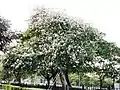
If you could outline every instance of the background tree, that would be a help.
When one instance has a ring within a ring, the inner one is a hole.
[[[119,63],[115,62],[111,62],[109,65],[110,68],[109,69],[108,77],[112,79],[112,88],[115,89],[114,86],[115,80],[119,77],[120,73],[119,72],[120,70]]]
[[[21,83],[21,79],[25,79],[23,78],[27,77],[27,75],[31,74],[31,71],[33,74],[33,70],[32,72],[30,66],[31,68],[30,63],[29,61],[28,63],[26,56],[28,55],[26,54],[27,50],[26,52],[27,49],[20,44],[18,44],[15,46],[8,47],[10,48],[6,50],[8,51],[6,52],[2,61],[3,65],[3,70],[4,78],[5,80],[9,78],[11,81],[14,77],[15,81],[16,81],[20,84]]]
[[[113,79],[113,84],[115,82],[115,78],[119,75],[118,70],[119,67],[116,67],[116,65],[117,65],[115,61],[106,60],[100,57],[98,57],[96,61],[94,63],[94,71],[97,73],[95,74],[99,76],[100,84],[100,89],[102,89],[102,86],[104,85],[102,85],[105,78],[109,77],[109,78]]]
[[[6,49],[7,51],[7,46],[9,46],[9,45],[12,41],[12,40],[20,38],[21,34],[16,32],[12,30],[11,31],[10,25],[10,21],[6,19],[4,19],[4,18],[0,16],[0,51],[2,51],[5,55]],[[2,62],[2,60],[4,56],[1,55],[2,58],[0,58],[1,62],[0,60],[1,64],[1,70],[0,75],[1,73],[1,80],[3,76],[4,77],[8,77],[10,75],[6,74],[5,73],[4,75],[2,70],[4,69],[2,65],[3,65]],[[8,74],[7,70],[6,71]]]
[[[6,47],[11,41],[12,39],[16,39],[20,37],[20,33],[15,33],[15,31],[12,31],[10,28],[10,21],[6,19],[5,19],[2,17],[0,17],[0,49],[1,51],[5,51]]]
[[[96,47],[96,56],[93,61],[94,62],[90,64],[93,64],[93,68],[95,72],[98,72],[95,74],[99,75],[100,82],[100,86],[102,89],[102,81],[103,81],[105,77],[107,77],[110,72],[111,72],[110,69],[111,68],[116,65],[114,63],[118,61],[120,56],[120,52],[119,54],[120,48],[119,48],[114,44],[116,43],[111,43],[104,40],[99,41],[101,42],[97,42],[95,49]]]

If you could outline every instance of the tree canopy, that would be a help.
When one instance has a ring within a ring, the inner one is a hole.
[[[37,60],[38,63],[45,62],[49,65],[49,63],[53,65],[55,65],[61,69],[62,69],[62,71],[67,73],[72,71],[79,67],[80,70],[82,66],[83,67],[87,67],[89,64],[94,58],[96,54],[96,46],[98,43],[99,42],[103,40],[103,38],[104,34],[100,32],[95,28],[92,27],[88,24],[83,23],[81,20],[77,20],[68,16],[65,16],[58,13],[52,12],[48,10],[43,8],[44,9],[37,10],[37,12],[32,16],[30,24],[28,30],[24,33],[22,38],[21,39],[24,44],[28,45],[29,48],[33,48],[31,49],[35,54],[40,56],[39,60]],[[39,65],[35,67],[39,67],[42,65]]]
[[[47,79],[49,85],[49,83],[50,79],[55,77],[55,76],[58,72],[62,73],[66,80],[66,83],[70,86],[71,86],[69,80],[68,74],[72,72],[73,73],[85,71],[83,72],[93,72],[99,69],[99,67],[95,67],[97,61],[100,65],[100,61],[101,59],[107,61],[116,61],[116,63],[119,59],[118,57],[120,56],[119,52],[120,50],[114,43],[110,43],[103,39],[104,35],[104,33],[100,32],[95,28],[94,29],[91,25],[87,24],[80,20],[72,17],[67,16],[67,15],[55,12],[48,9],[42,8],[43,9],[38,9],[32,17],[31,15],[29,26],[27,30],[22,35],[20,39],[20,43],[16,46],[9,50],[5,59],[3,61],[4,70],[6,66],[11,67],[12,74],[14,74],[14,75],[19,72],[19,73],[23,71],[28,74],[32,74],[36,73],[43,76]],[[111,63],[109,65],[105,65],[109,67]],[[12,72],[14,71],[15,73]],[[113,74],[108,74],[111,75]]]

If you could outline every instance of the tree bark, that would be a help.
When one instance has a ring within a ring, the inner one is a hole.
[[[60,76],[61,83],[64,89],[65,87],[66,89],[63,78],[61,72],[59,76]]]
[[[100,90],[102,90],[102,79],[100,77]]]
[[[50,79],[48,79],[47,82],[47,88],[49,88],[50,84]]]
[[[60,73],[60,77],[63,88],[63,90],[69,90],[69,87],[66,80],[65,75],[61,69]]]
[[[21,82],[21,76],[17,74],[15,76],[16,78],[16,80],[20,86]]]
[[[113,78],[113,88],[112,86],[113,90],[114,90],[114,88],[115,78]]]
[[[73,87],[71,85],[71,83],[68,76],[68,72],[67,71],[63,72],[65,73],[65,78],[67,83],[69,87]]]

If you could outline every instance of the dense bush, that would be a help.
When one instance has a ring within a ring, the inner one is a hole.
[[[4,90],[28,90],[28,89],[18,86],[9,85],[7,84],[3,84],[2,87]]]

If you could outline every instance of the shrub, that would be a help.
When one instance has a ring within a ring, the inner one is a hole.
[[[28,90],[28,89],[18,86],[9,85],[7,84],[3,84],[2,87],[4,90]]]

